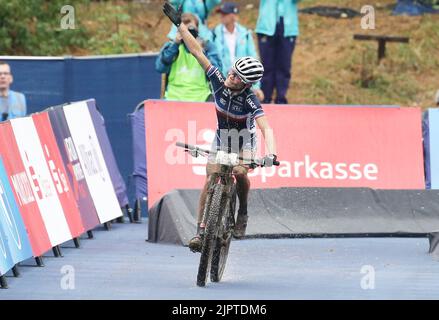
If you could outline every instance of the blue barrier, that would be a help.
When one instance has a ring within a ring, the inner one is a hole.
[[[32,257],[32,251],[26,230],[25,228],[8,179],[2,159],[0,157],[0,274],[4,274],[7,270],[11,268],[16,264]]]
[[[47,107],[70,102],[95,98],[97,107],[104,117],[108,134],[122,176],[128,183],[128,177],[132,174],[133,160],[131,145],[132,138],[130,125],[127,116],[139,102],[160,97],[161,75],[155,71],[155,65],[156,54],[141,54],[139,55],[125,55],[86,57],[60,57],[48,58],[26,57],[0,57],[0,60],[4,60],[10,63],[14,77],[14,83],[12,89],[22,92],[26,95],[28,104],[28,114],[40,111]],[[130,200],[134,198],[132,187],[129,191]]]
[[[425,114],[423,123],[424,127],[424,139],[425,161],[427,188],[435,189],[439,189],[439,109],[428,109]]]

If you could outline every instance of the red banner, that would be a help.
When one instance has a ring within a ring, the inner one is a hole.
[[[264,111],[276,137],[278,159],[281,163],[280,167],[258,168],[250,173],[252,188],[301,187],[368,187],[382,189],[424,189],[421,118],[420,108],[317,106],[290,106],[264,105]],[[145,101],[145,117],[149,206],[153,205],[161,196],[173,189],[182,188],[201,188],[205,179],[205,159],[194,159],[175,146],[175,142],[179,141],[208,148],[215,135],[216,123],[215,106],[211,103],[189,103],[156,101]],[[263,139],[258,133],[258,155],[263,156],[266,150]]]
[[[0,153],[3,159],[12,189],[26,228],[28,233],[34,256],[40,256],[52,247],[46,228],[34,196],[30,181],[27,176],[13,132],[12,128],[9,122],[0,123]]]
[[[70,231],[73,237],[79,237],[84,232],[84,228],[79,210],[72,189],[68,180],[66,171],[53,133],[48,113],[44,112],[43,113],[33,114],[32,118],[34,122],[45,158],[48,167],[66,218]]]

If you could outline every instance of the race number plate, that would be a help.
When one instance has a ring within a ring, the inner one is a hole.
[[[234,166],[239,164],[238,154],[234,153],[227,153],[223,151],[218,151],[216,155],[216,163],[223,165],[228,165],[228,166],[232,165]]]

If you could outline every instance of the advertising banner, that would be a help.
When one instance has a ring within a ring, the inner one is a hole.
[[[78,153],[78,157],[84,171],[85,177],[101,223],[109,221],[121,216],[122,214],[108,171],[96,134],[86,101],[75,103],[63,107],[65,115],[75,147]]]
[[[45,158],[48,167],[56,190],[70,229],[70,231],[73,237],[78,237],[85,232],[81,217],[72,189],[68,180],[67,175],[52,129],[49,117],[47,112],[42,112],[44,113],[33,114],[32,118],[34,122]]]
[[[91,230],[99,224],[99,219],[86,181],[84,172],[78,157],[78,153],[72,139],[62,107],[58,107],[54,108],[49,108],[48,113],[60,154],[65,167],[67,176],[80,212],[85,230]]]
[[[1,225],[9,247],[12,259],[14,264],[18,263],[32,257],[32,251],[26,230],[16,202],[1,157],[0,158],[0,225]]]
[[[6,236],[5,236],[2,225],[0,223],[0,275],[3,275],[7,273],[14,265],[9,248],[7,244]]]
[[[421,113],[419,108],[376,107],[358,106],[353,107],[339,106],[290,106],[264,105],[264,112],[275,136],[280,167],[258,168],[248,174],[253,188],[298,187],[367,187],[383,189],[424,189],[424,180],[422,146]],[[192,188],[202,188],[205,178],[205,157],[193,158],[174,144],[178,141],[209,149],[215,136],[217,121],[214,103],[190,103],[149,100],[145,104],[145,117],[149,205],[150,206],[171,189]],[[263,156],[267,153],[263,137],[258,132],[258,157]]]
[[[19,151],[10,122],[0,123],[0,153],[2,157],[4,166],[17,204],[28,234],[34,257],[40,256],[52,247],[48,234],[33,191],[32,183],[28,176],[20,155]]]
[[[70,231],[65,215],[57,194],[41,145],[34,123],[31,117],[24,117],[11,120],[11,124],[20,154],[28,177],[31,182],[31,186],[38,206],[48,233],[52,246],[56,246],[73,238]]]
[[[95,130],[109,173],[120,207],[125,207],[128,203],[128,199],[126,186],[124,181],[120,173],[113,151],[112,147],[107,134],[104,118],[98,110],[94,99],[92,99],[87,101],[88,108],[92,119]]]

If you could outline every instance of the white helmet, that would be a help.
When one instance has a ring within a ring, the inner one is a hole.
[[[262,78],[264,71],[264,67],[260,61],[250,56],[245,56],[247,57],[242,57],[236,60],[234,64],[233,68],[244,83],[248,84],[258,82]]]

